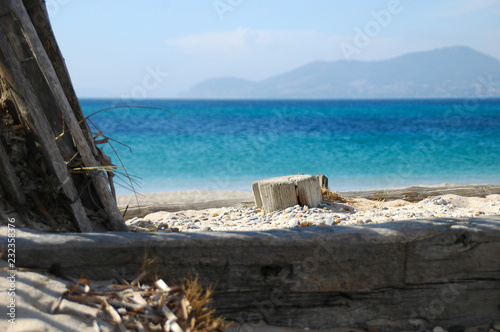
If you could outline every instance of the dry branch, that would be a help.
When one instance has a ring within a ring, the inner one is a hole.
[[[129,284],[123,285],[109,285],[94,289],[90,288],[86,291],[81,291],[79,285],[85,282],[80,282],[75,285],[67,285],[68,291],[63,297],[68,300],[95,308],[99,308],[105,319],[122,331],[140,326],[146,331],[170,331],[174,332],[193,331],[223,331],[226,324],[224,320],[214,316],[215,309],[209,309],[213,287],[204,290],[196,278],[189,278],[184,280],[182,287],[170,287],[161,279],[156,280],[151,286],[145,285],[133,286]],[[117,292],[117,286],[122,290]],[[75,292],[79,294],[73,296]]]

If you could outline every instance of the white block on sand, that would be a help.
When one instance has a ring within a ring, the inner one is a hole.
[[[257,207],[267,211],[274,211],[296,205],[306,205],[309,207],[316,207],[320,205],[322,201],[321,189],[317,177],[310,175],[292,175],[260,180],[252,183],[252,188]]]

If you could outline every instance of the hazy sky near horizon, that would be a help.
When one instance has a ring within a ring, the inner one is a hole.
[[[70,72],[77,93],[80,97],[141,98],[173,98],[202,80],[215,77],[237,77],[253,80],[261,80],[288,71],[312,61],[321,60],[377,60],[391,58],[405,53],[455,45],[468,46],[500,60],[500,0],[450,0],[426,1],[396,0],[348,1],[326,0],[144,0],[140,1],[120,0],[46,0],[47,6],[55,34]]]

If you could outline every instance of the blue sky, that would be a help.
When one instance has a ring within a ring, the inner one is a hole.
[[[57,40],[65,58],[79,97],[142,98],[173,98],[202,80],[213,77],[230,76],[259,80],[290,70],[314,60],[375,60],[391,58],[408,52],[427,50],[454,45],[468,46],[500,60],[500,0],[417,0],[351,1],[321,0],[147,0],[138,1],[122,0],[47,0],[46,3]]]

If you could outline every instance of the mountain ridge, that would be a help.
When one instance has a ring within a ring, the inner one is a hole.
[[[492,57],[465,46],[453,46],[433,50],[408,53],[390,59],[373,61],[350,61],[346,60],[330,61],[312,61],[294,69],[260,81],[252,81],[235,77],[212,78],[199,83],[180,96],[184,98],[229,99],[257,99],[261,98],[278,99],[289,98],[294,99],[301,98],[324,99],[347,98],[459,98],[476,96],[480,90],[482,94],[475,97],[500,97],[500,86],[484,83],[500,80],[500,61]]]

